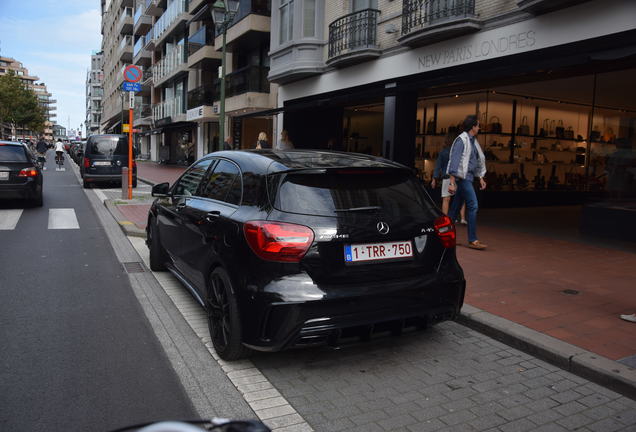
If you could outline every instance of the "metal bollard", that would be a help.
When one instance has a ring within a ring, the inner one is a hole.
[[[122,199],[128,199],[128,168],[126,167],[122,167],[121,173],[122,177],[121,182],[122,195]]]

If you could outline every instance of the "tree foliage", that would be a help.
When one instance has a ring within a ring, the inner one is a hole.
[[[9,122],[13,127],[21,126],[37,132],[43,131],[46,120],[46,113],[44,108],[40,103],[36,94],[32,89],[27,88],[15,74],[10,72],[9,74],[0,76],[0,122]]]

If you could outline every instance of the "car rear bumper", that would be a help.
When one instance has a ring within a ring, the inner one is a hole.
[[[26,183],[20,184],[0,184],[0,199],[15,199],[32,198],[36,196],[38,192],[38,184],[34,179],[29,178]]]
[[[301,282],[298,274],[293,279],[303,287],[299,290],[307,297],[304,301],[299,298],[293,301],[271,301],[289,294],[289,286],[284,279],[271,283],[261,295],[252,296],[257,305],[251,312],[263,311],[257,319],[249,320],[255,328],[244,328],[244,344],[253,349],[263,351],[276,351],[293,347],[329,343],[340,343],[349,338],[367,338],[374,334],[387,331],[395,333],[408,328],[419,328],[438,322],[456,318],[463,303],[465,284],[463,277],[450,281],[435,277],[421,278],[390,283],[383,283],[376,286],[354,286],[324,289],[312,283],[310,279]]]
[[[91,174],[85,173],[83,176],[83,180],[90,182],[121,182],[122,178],[122,174]],[[137,178],[136,174],[133,174],[133,180],[134,182]]]

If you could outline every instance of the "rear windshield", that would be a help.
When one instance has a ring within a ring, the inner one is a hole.
[[[111,156],[115,155],[120,156],[128,156],[128,138],[124,137],[100,137],[92,139],[89,143],[86,153],[92,155],[96,155]],[[135,152],[134,147],[132,152]]]
[[[393,172],[344,174],[340,173],[306,174],[283,174],[271,176],[270,198],[274,207],[285,212],[325,216],[332,216],[341,212],[376,211],[392,215],[418,214],[432,212],[433,205],[423,189],[409,173],[402,171]]]
[[[0,145],[0,162],[27,162],[28,160],[27,155],[25,150],[22,146],[10,145]]]

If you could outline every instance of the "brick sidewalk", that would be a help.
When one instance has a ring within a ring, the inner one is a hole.
[[[480,235],[489,245],[488,251],[475,251],[461,246],[457,248],[458,258],[465,272],[468,283],[466,303],[501,317],[614,360],[628,359],[625,363],[636,361],[636,325],[619,319],[618,314],[636,312],[636,299],[635,278],[631,272],[636,266],[636,254],[630,251],[598,245],[593,242],[581,243],[574,236],[556,237],[555,232],[564,232],[560,225],[555,231],[545,230],[543,236],[536,226],[532,232],[483,224],[479,227]],[[152,162],[139,162],[138,168],[139,177],[155,183],[175,181],[187,167],[181,166],[160,165]],[[144,230],[150,203],[118,205],[119,210],[127,220]],[[459,226],[458,241],[466,245],[465,228]]]

